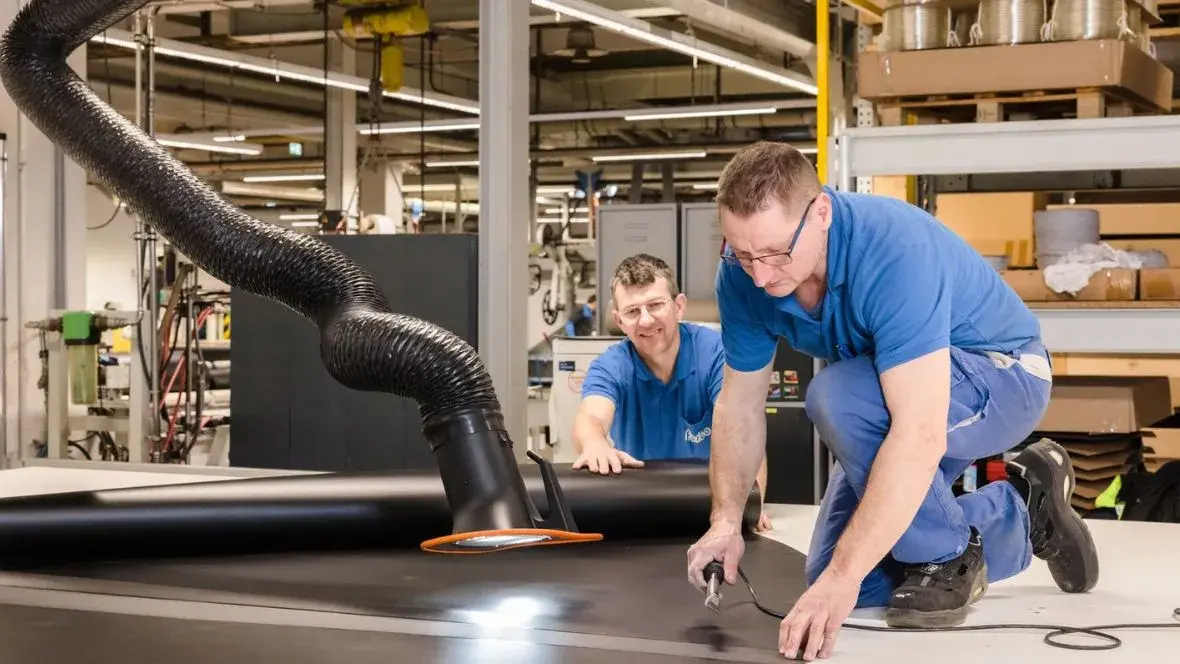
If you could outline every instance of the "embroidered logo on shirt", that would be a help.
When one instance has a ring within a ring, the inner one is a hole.
[[[705,441],[711,434],[711,427],[705,427],[695,434],[689,429],[685,429],[685,441],[694,444],[699,444]]]

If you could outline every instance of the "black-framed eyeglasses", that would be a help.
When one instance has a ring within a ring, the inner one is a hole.
[[[724,261],[747,269],[753,266],[754,260],[773,267],[782,267],[788,265],[792,262],[792,254],[800,236],[812,206],[818,198],[818,195],[809,202],[801,216],[800,222],[786,250],[754,257],[742,256],[726,252],[727,245],[724,239],[721,249],[721,256]]]

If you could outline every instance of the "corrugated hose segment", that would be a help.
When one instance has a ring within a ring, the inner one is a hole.
[[[364,391],[385,391],[417,400],[424,419],[467,408],[500,411],[493,383],[476,351],[465,341],[441,327],[410,316],[393,313],[386,298],[369,275],[347,257],[317,239],[255,219],[229,201],[135,125],[102,101],[66,63],[67,54],[146,4],[146,0],[34,0],[21,9],[0,43],[0,78],[17,107],[56,145],[130,206],[143,219],[197,265],[229,285],[280,302],[315,322],[320,331],[322,361],[331,375],[343,385]]]

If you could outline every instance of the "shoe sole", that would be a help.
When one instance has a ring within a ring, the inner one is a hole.
[[[1052,486],[1060,490],[1049,490],[1042,508],[1048,508],[1054,533],[1049,546],[1060,552],[1057,559],[1047,560],[1051,575],[1060,589],[1068,593],[1083,593],[1093,589],[1099,579],[1099,565],[1096,548],[1088,527],[1071,505],[1070,500],[1076,485],[1075,473],[1067,451],[1059,443],[1046,438],[1038,442],[1050,448],[1063,459],[1065,463],[1058,463],[1043,449],[1032,450],[1050,470]],[[1070,578],[1066,571],[1079,561],[1082,571],[1081,579]],[[1074,552],[1080,553],[1081,561],[1062,560],[1061,557]],[[1059,487],[1064,479],[1064,488]],[[1074,543],[1062,546],[1063,542]]]
[[[974,581],[971,595],[968,601],[964,606],[953,609],[930,611],[920,611],[909,609],[887,608],[885,618],[888,627],[901,629],[942,629],[959,626],[965,621],[970,607],[983,597],[988,588],[988,577],[986,564],[983,564]]]

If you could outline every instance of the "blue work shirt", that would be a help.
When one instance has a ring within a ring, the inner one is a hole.
[[[615,405],[615,413],[610,432],[615,447],[640,460],[708,460],[712,427],[713,405],[721,389],[724,361],[721,336],[716,330],[695,324],[679,323],[680,345],[673,374],[666,384],[654,376],[628,339],[612,345],[591,363],[582,385],[582,398],[595,394],[610,399]]]
[[[589,304],[582,304],[580,315],[577,320],[571,319],[565,323],[564,330],[567,337],[571,337],[578,336],[577,331],[577,323],[585,320],[592,321],[594,313],[591,309]]]
[[[827,249],[827,285],[820,309],[814,315],[803,309],[793,294],[779,298],[766,294],[741,267],[722,261],[717,272],[716,287],[726,361],[734,370],[753,371],[772,361],[780,335],[797,351],[831,362],[871,355],[878,373],[950,345],[965,350],[989,350],[1010,353],[1040,336],[1039,321],[1002,277],[969,244],[927,212],[898,199],[825,189],[833,202]]]

